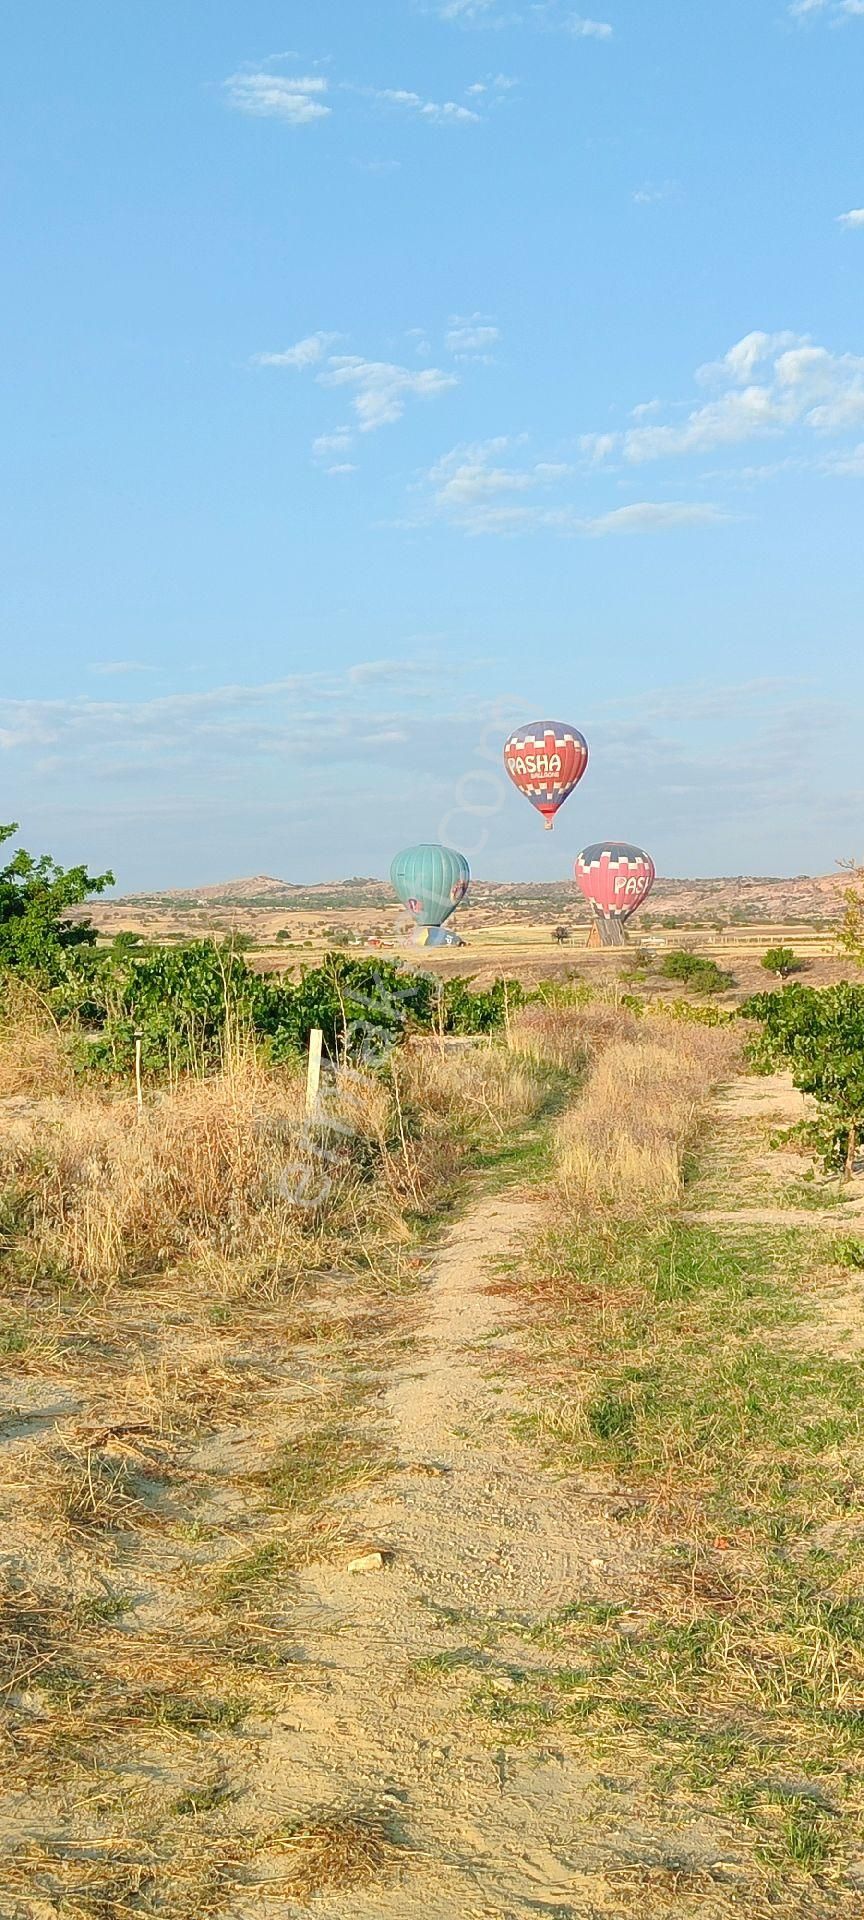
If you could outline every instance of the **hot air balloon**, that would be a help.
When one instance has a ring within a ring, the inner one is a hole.
[[[505,742],[504,757],[507,773],[520,792],[526,796],[542,815],[547,828],[552,829],[555,814],[582,778],[588,763],[588,746],[582,734],[570,724],[552,721],[539,721],[519,729]]]
[[[391,883],[419,929],[438,931],[466,897],[470,881],[470,868],[462,853],[436,844],[421,844],[398,853],[391,866]],[[443,944],[427,932],[417,936],[432,944]]]
[[[578,855],[574,870],[576,882],[591,905],[593,922],[589,945],[621,946],[626,938],[626,922],[650,894],[655,878],[655,866],[649,855],[635,846],[610,841],[589,846]]]

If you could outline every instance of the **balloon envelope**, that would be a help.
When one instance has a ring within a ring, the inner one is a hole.
[[[462,853],[436,844],[422,844],[405,850],[396,856],[391,867],[391,882],[398,896],[419,926],[441,927],[466,896],[470,882],[470,868]]]
[[[613,916],[626,921],[648,897],[655,881],[655,866],[649,855],[642,850],[627,843],[605,842],[586,847],[576,858],[574,874],[580,889],[598,913],[605,917]]]
[[[588,763],[588,746],[582,734],[570,724],[553,721],[538,721],[519,729],[505,743],[504,758],[507,773],[520,792],[527,797],[544,818],[544,824],[551,829],[556,813],[583,776]]]

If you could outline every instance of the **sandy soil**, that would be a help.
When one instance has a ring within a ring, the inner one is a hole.
[[[485,1371],[491,1348],[499,1361],[511,1335],[502,1323],[501,1302],[484,1290],[492,1268],[539,1222],[539,1206],[527,1196],[507,1195],[480,1200],[445,1243],[431,1279],[425,1353],[392,1386],[386,1404],[402,1468],[385,1497],[370,1501],[365,1514],[369,1548],[383,1548],[390,1564],[366,1575],[319,1567],[304,1577],[302,1598],[312,1617],[337,1625],[324,1698],[311,1696],[264,1754],[260,1791],[273,1810],[349,1796],[389,1797],[415,1852],[403,1885],[320,1902],[329,1920],[460,1920],[471,1915],[510,1920],[539,1914],[568,1916],[589,1911],[574,1899],[601,1890],[590,1859],[622,1865],[639,1836],[587,1835],[596,1783],[570,1758],[556,1751],[497,1754],[472,1733],[471,1719],[455,1711],[449,1690],[412,1676],[412,1663],[460,1646],[459,1619],[535,1622],[577,1597],[606,1597],[610,1575],[610,1527],[601,1504],[538,1475],[536,1459],[510,1443],[502,1418],[502,1389]],[[639,1551],[618,1526],[613,1532],[617,1591],[639,1578]],[[487,1663],[503,1690],[509,1685],[500,1650]],[[518,1664],[529,1668],[533,1657],[519,1641]]]

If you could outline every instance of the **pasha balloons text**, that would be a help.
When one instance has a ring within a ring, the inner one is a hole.
[[[516,787],[542,815],[546,827],[551,829],[557,812],[573,791],[585,772],[588,762],[588,746],[582,734],[570,724],[553,721],[533,722],[513,733],[505,744],[504,757],[506,771]]]
[[[626,922],[649,895],[655,880],[654,863],[645,851],[626,843],[605,842],[586,847],[577,858],[574,871],[576,882],[592,908],[596,935],[602,945],[620,945],[624,939]]]

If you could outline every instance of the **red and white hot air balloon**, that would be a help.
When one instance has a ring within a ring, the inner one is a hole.
[[[609,841],[585,848],[577,857],[574,870],[576,882],[591,905],[595,930],[601,945],[621,945],[625,938],[626,922],[650,894],[656,877],[654,863],[647,853],[633,845]]]
[[[552,828],[555,814],[573,791],[585,772],[589,756],[587,743],[579,730],[569,724],[553,721],[538,721],[516,730],[504,745],[504,760],[507,773],[517,788],[541,814],[548,829]]]

